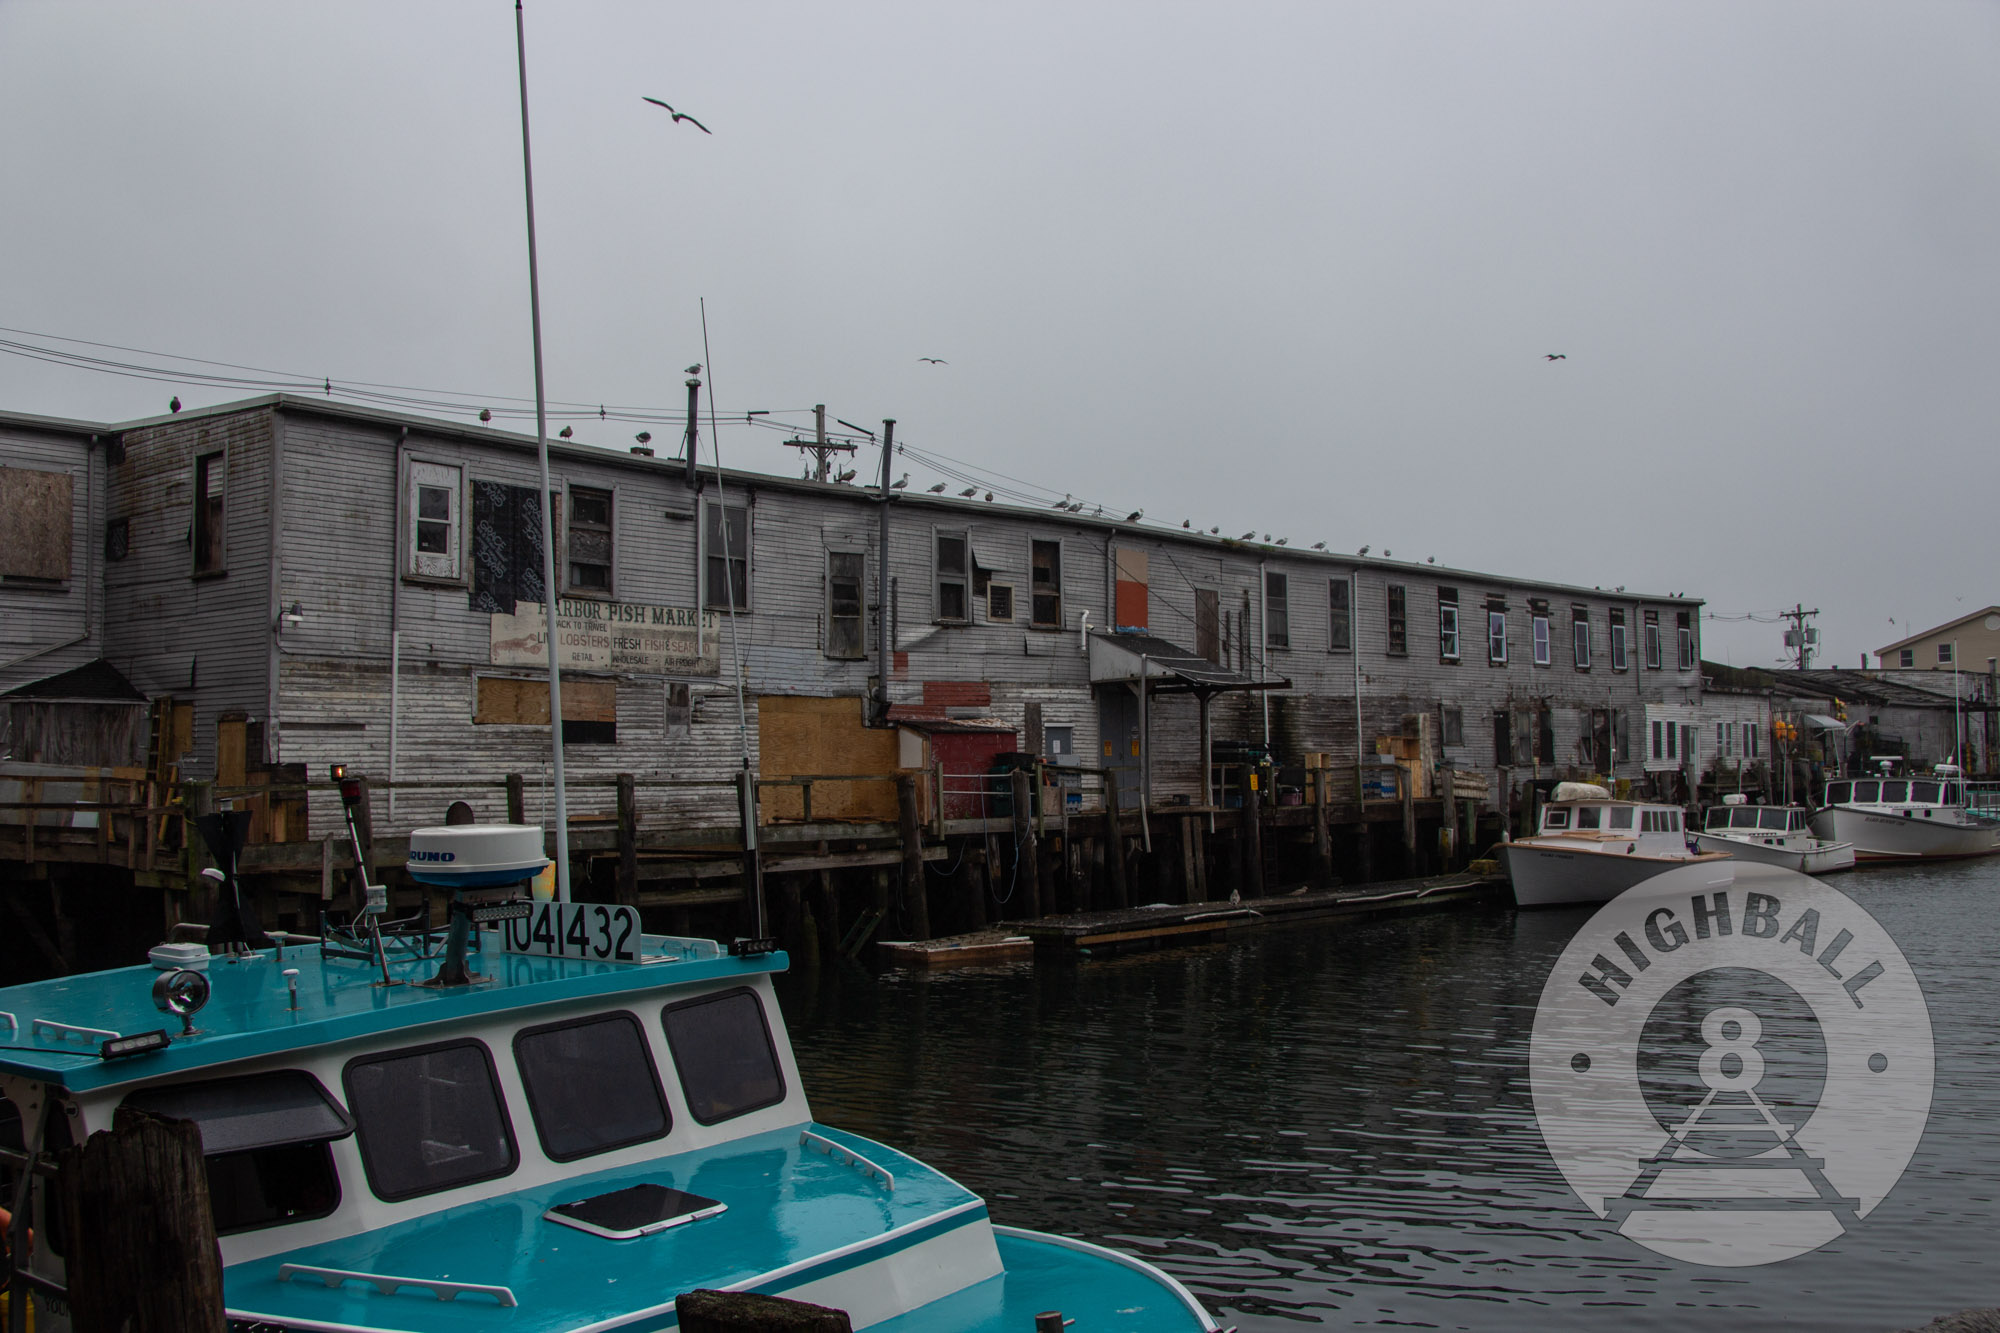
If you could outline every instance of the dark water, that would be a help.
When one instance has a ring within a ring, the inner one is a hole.
[[[1181,1278],[1226,1322],[1268,1331],[1315,1323],[1453,1329],[1904,1329],[1956,1308],[2000,1305],[2000,860],[1856,872],[1833,880],[1893,934],[1925,985],[1935,1035],[1938,1079],[1928,1130],[1903,1180],[1858,1227],[1814,1253],[1768,1266],[1724,1271],[1679,1263],[1631,1243],[1573,1198],[1534,1126],[1526,1063],[1534,1006],[1552,961],[1589,913],[1485,909],[1277,931],[1230,945],[1114,959],[1017,965],[954,975],[836,973],[786,979],[785,1008],[816,1117],[914,1152],[989,1197],[996,1221],[1091,1238],[1155,1260]]]

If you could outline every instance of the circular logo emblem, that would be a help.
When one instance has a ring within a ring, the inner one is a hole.
[[[1932,1032],[1919,981],[1892,939],[1859,905],[1825,884],[1786,869],[1741,863],[1682,867],[1643,882],[1606,903],[1566,947],[1543,988],[1531,1035],[1530,1072],[1536,1120],[1556,1163],[1581,1201],[1637,1243],[1669,1257],[1719,1267],[1747,1267],[1808,1253],[1857,1224],[1886,1196],[1908,1164],[1926,1125],[1935,1077]]]

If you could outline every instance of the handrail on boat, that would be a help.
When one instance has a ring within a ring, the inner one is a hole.
[[[808,1130],[801,1130],[799,1143],[803,1147],[814,1148],[831,1156],[838,1155],[848,1164],[860,1168],[864,1174],[881,1178],[889,1192],[895,1192],[895,1178],[889,1171],[862,1155],[832,1140]]]
[[[412,1287],[424,1289],[441,1302],[448,1302],[463,1294],[491,1295],[503,1309],[517,1307],[518,1302],[512,1290],[506,1286],[455,1282],[445,1280],[395,1276],[286,1263],[278,1269],[277,1280],[283,1282],[298,1277],[315,1278],[330,1288],[336,1288],[350,1281],[366,1282],[385,1295],[394,1295],[403,1288]]]
[[[78,1037],[94,1041],[116,1040],[124,1035],[116,1031],[63,1023],[43,1018],[34,1018],[30,1025],[30,1040],[44,1030],[51,1031],[60,1041]]]

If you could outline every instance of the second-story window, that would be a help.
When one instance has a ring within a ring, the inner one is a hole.
[[[413,461],[408,464],[407,517],[406,525],[408,548],[405,572],[417,578],[451,580],[461,578],[461,535],[462,475],[459,466]]]
[[[1455,588],[1440,587],[1438,591],[1439,609],[1439,651],[1441,661],[1456,662],[1460,659],[1458,594]]]
[[[721,610],[748,610],[750,551],[748,509],[746,505],[709,501],[704,505],[703,538],[705,607]]]
[[[1689,671],[1694,669],[1696,656],[1691,612],[1679,610],[1676,614],[1676,629],[1678,670]]]
[[[1552,641],[1550,618],[1546,603],[1533,604],[1532,630],[1533,665],[1547,667],[1552,663]]]
[[[1031,627],[1060,629],[1063,625],[1061,544],[1058,540],[1031,542]]]
[[[1329,580],[1329,651],[1351,651],[1352,643],[1351,587],[1347,579]]]
[[[611,491],[574,487],[569,490],[569,522],[567,534],[567,583],[569,591],[576,594],[609,596],[612,592],[612,513],[613,497]]]
[[[1660,670],[1663,666],[1663,654],[1659,618],[1659,614],[1655,609],[1643,612],[1643,645],[1645,668],[1652,670]]]
[[[966,623],[970,620],[969,599],[970,560],[968,539],[965,530],[940,530],[934,530],[934,553],[935,587],[934,618],[943,623]]]
[[[1609,613],[1610,656],[1612,670],[1623,671],[1628,668],[1626,612],[1622,609],[1614,608]]]
[[[1489,663],[1504,664],[1508,658],[1506,606],[1496,599],[1489,598],[1487,604]]]
[[[860,660],[866,657],[864,597],[865,559],[862,553],[833,551],[827,553],[827,620],[826,655],[830,658],[845,660]]]
[[[226,453],[218,451],[198,456],[194,464],[194,512],[192,516],[193,570],[196,574],[219,573],[226,569],[225,497],[227,474]]]
[[[1584,607],[1574,607],[1572,611],[1572,624],[1574,655],[1574,664],[1578,670],[1588,670],[1591,666],[1591,635],[1588,610]]]
[[[1287,648],[1289,644],[1288,583],[1284,574],[1267,571],[1265,575],[1266,619],[1266,639],[1268,648]]]
[[[1401,585],[1389,585],[1387,589],[1387,620],[1386,651],[1393,656],[1407,654],[1407,605],[1406,588]]]

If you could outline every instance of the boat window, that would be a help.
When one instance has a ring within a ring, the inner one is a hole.
[[[749,989],[738,989],[667,1007],[661,1016],[690,1113],[703,1125],[711,1125],[784,1100],[785,1091],[777,1057],[758,997]]]
[[[1857,781],[1853,784],[1854,798],[1854,804],[1870,804],[1877,803],[1880,798],[1880,782],[1872,780]]]
[[[1760,812],[1761,817],[1760,824],[1761,829],[1768,831],[1786,831],[1789,822],[1787,812],[1781,809],[1771,809],[1767,808]]]
[[[1544,814],[1543,828],[1547,830],[1565,829],[1569,827],[1569,811],[1561,809],[1545,809]]]
[[[354,1122],[311,1074],[298,1070],[284,1070],[248,1076],[144,1089],[126,1098],[124,1104],[165,1117],[194,1122],[201,1136],[212,1211],[218,1235],[240,1232],[331,1215],[340,1201],[340,1187],[329,1144],[354,1132]]]
[[[1576,815],[1576,828],[1581,829],[1596,829],[1600,827],[1603,811],[1601,807],[1591,806],[1577,808]]]
[[[569,1161],[665,1136],[670,1123],[644,1033],[635,1015],[622,1012],[524,1030],[514,1039],[515,1056],[535,1126],[545,1154],[554,1161]]]
[[[1916,781],[1911,783],[1911,801],[1920,804],[1939,804],[1941,792],[1941,784],[1935,781]]]
[[[1826,802],[1828,806],[1847,803],[1851,799],[1852,789],[1852,784],[1843,782],[1829,784],[1826,789]]]
[[[1730,825],[1733,807],[1709,807],[1705,814],[1705,829],[1711,831],[1725,829]],[[1649,819],[1643,827],[1649,831],[1653,825]]]
[[[1881,802],[1885,804],[1898,804],[1907,803],[1909,784],[1906,780],[1888,780],[1881,783]]]
[[[361,1057],[348,1063],[343,1076],[349,1105],[358,1123],[357,1139],[370,1187],[381,1200],[398,1201],[512,1173],[518,1161],[516,1147],[486,1046],[476,1041],[461,1041]]]
[[[1754,828],[1758,827],[1758,812],[1754,809],[1743,807],[1737,807],[1734,811],[1730,822],[1732,827],[1740,829]]]
[[[1960,784],[1956,782],[1945,783],[1943,798],[1943,803],[1949,805],[1960,805],[1963,800]]]
[[[1607,828],[1615,830],[1630,830],[1633,825],[1633,809],[1629,807],[1613,807],[1609,810]]]

